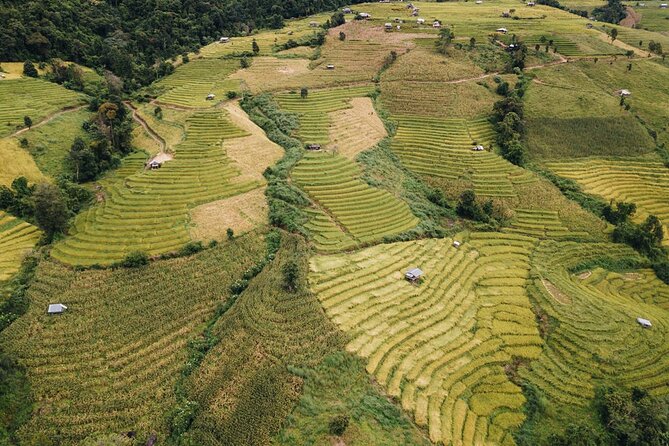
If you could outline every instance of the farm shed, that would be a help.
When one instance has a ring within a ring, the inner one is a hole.
[[[153,170],[157,169],[161,167],[162,163],[156,160],[153,160],[147,164],[147,167]]]
[[[441,28],[441,24],[440,22],[435,20],[433,23],[433,28]]]
[[[367,13],[361,12],[363,13],[359,13],[359,17],[360,17],[364,19],[370,19],[371,17],[372,16],[368,13]]]
[[[591,23],[587,23],[586,26],[587,29],[591,29],[593,28],[593,24]]]
[[[346,14],[350,14],[352,12],[351,8],[345,7],[347,8],[343,8],[342,12]]]
[[[69,308],[63,304],[57,303],[59,304],[49,304],[48,306],[47,313],[50,314],[60,314],[64,312]]]
[[[418,18],[416,21],[416,23],[420,25],[425,23],[425,19],[421,18]]]
[[[321,146],[322,145],[313,143],[307,145],[307,150],[316,151],[317,151],[321,150]]]
[[[668,8],[668,4],[666,3],[662,3],[661,5],[660,3],[660,8],[662,9],[666,9]]]
[[[461,242],[457,241],[453,241],[452,246],[456,248],[459,248],[461,246]]]
[[[616,95],[620,96],[625,97],[631,96],[631,92],[628,90],[626,89],[616,90]]]
[[[418,268],[413,268],[405,273],[405,278],[410,281],[414,282],[420,279],[423,275],[423,271]]]
[[[646,328],[650,328],[652,327],[652,323],[648,320],[640,317],[637,317],[636,321],[643,327]]]
[[[504,27],[496,29],[496,32],[504,34],[505,34],[509,31],[505,28]]]
[[[528,2],[527,1],[527,6],[531,7],[535,6],[536,3],[532,1]]]
[[[483,151],[486,149],[481,145],[477,145],[471,148],[472,151]]]
[[[483,1],[481,0],[476,0],[475,3],[476,4],[483,4]]]
[[[319,23],[315,21],[311,21],[309,24],[310,27],[318,27],[319,25]]]
[[[326,64],[326,69],[329,70],[333,70],[335,69],[335,65],[333,64],[328,64],[327,66]]]
[[[392,23],[386,22],[384,25],[385,30],[388,31],[392,30],[393,26]]]
[[[215,99],[215,94],[211,93],[207,95],[206,100],[211,100]]]
[[[230,38],[228,37],[220,37],[219,42],[221,43],[225,43],[229,42]]]

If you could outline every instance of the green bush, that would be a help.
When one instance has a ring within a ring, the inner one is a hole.
[[[127,254],[123,261],[121,262],[121,266],[128,268],[135,268],[147,265],[149,262],[149,258],[146,252],[140,251],[135,251]]]
[[[200,241],[193,241],[186,244],[180,249],[179,254],[185,256],[192,255],[204,250],[204,246],[202,242]]]
[[[343,435],[347,428],[349,423],[349,417],[345,415],[339,415],[332,418],[329,422],[328,430],[331,435],[339,436]]]

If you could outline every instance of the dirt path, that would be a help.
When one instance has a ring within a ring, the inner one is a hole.
[[[627,44],[617,39],[612,41],[608,35],[602,32],[600,32],[598,36],[601,40],[617,47],[623,49],[627,51],[631,50],[638,56],[645,58],[650,57],[650,53],[646,51],[640,49]]]
[[[29,128],[24,128],[17,131],[7,136],[8,137],[15,137],[20,135],[28,131],[42,126],[48,123],[54,119],[64,114],[77,111],[87,106],[85,105],[79,105],[81,106],[71,107],[65,108],[48,116],[44,119],[38,123],[33,125]]]
[[[164,139],[148,125],[148,124],[137,112],[137,108],[129,101],[124,101],[124,104],[129,107],[132,111],[132,117],[146,132],[149,136],[159,144],[160,148],[160,153],[166,153],[167,145]]]

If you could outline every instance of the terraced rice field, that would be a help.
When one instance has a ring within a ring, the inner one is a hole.
[[[453,248],[451,239],[432,239],[376,246],[355,253],[314,257],[311,262],[310,283],[330,318],[352,338],[346,348],[365,359],[368,370],[391,396],[398,397],[420,426],[427,426],[431,441],[458,445],[515,444],[509,431],[523,422],[522,406],[525,401],[519,387],[509,381],[502,368],[515,357],[536,358],[541,354],[542,344],[525,287],[530,274],[530,254],[537,240],[526,236],[494,233],[471,234],[459,248]],[[416,287],[403,279],[404,270],[417,266],[425,271],[425,280]]]
[[[406,166],[417,173],[451,179],[466,178],[473,183],[475,192],[480,196],[503,197],[516,197],[513,184],[523,184],[537,180],[530,173],[509,163],[502,158],[488,151],[477,152],[471,150],[475,143],[482,144],[487,150],[491,148],[494,137],[494,131],[490,123],[484,118],[472,121],[467,121],[460,119],[441,119],[412,116],[396,116],[399,126],[392,147]]]
[[[666,296],[667,286],[658,284],[655,279],[645,281],[646,285],[630,292],[616,280],[602,287],[594,274],[583,280],[569,273],[568,269],[584,261],[600,258],[637,257],[633,250],[623,245],[545,241],[540,244],[533,257],[536,274],[529,290],[546,314],[557,322],[540,357],[532,363],[532,367],[522,369],[522,375],[537,386],[552,403],[573,406],[587,406],[594,395],[594,387],[602,381],[615,380],[618,384],[629,387],[638,386],[658,395],[669,394],[669,384],[666,379],[669,368],[669,312],[654,302],[658,292]],[[547,281],[564,296],[569,298],[568,303],[557,301],[541,280]],[[654,326],[650,329],[643,329],[636,321],[637,316],[649,319]],[[658,286],[652,290],[647,290],[650,283]],[[641,271],[648,278],[649,271]],[[640,299],[639,294],[647,297]]]
[[[553,238],[557,239],[572,238],[586,238],[590,236],[587,232],[579,231],[572,231],[564,225],[559,216],[557,211],[522,209],[516,209],[514,217],[510,227],[503,230],[506,232],[524,234],[539,238]]]
[[[319,241],[323,246],[331,242],[341,249],[348,246],[350,237],[358,243],[367,243],[380,240],[384,237],[398,234],[411,229],[418,224],[418,220],[411,212],[407,204],[385,191],[373,188],[360,179],[361,171],[357,164],[341,156],[323,152],[311,152],[306,154],[292,171],[292,178],[300,186],[321,206],[340,227],[340,232],[345,230],[345,235],[333,234],[335,226],[324,221],[322,213],[315,214],[310,224],[310,228],[320,235]]]
[[[53,261],[42,262],[28,293],[31,304],[28,312],[0,334],[0,347],[29,371],[35,414],[17,433],[22,443],[45,444],[36,438],[60,438],[63,444],[74,445],[95,432],[121,432],[136,431],[139,438],[147,438],[153,431],[160,438],[167,438],[166,412],[177,404],[174,395],[174,385],[187,359],[187,344],[211,316],[221,299],[229,296],[230,284],[263,255],[262,237],[243,237],[193,257],[156,262],[145,268],[76,272]],[[46,315],[47,304],[61,302],[68,306],[66,314],[51,316]]]
[[[546,33],[526,37],[522,40],[530,48],[534,48],[537,43],[541,46],[541,50],[545,50],[545,46],[549,40],[553,40],[553,46],[548,50],[552,52],[557,48],[557,52],[569,58],[582,57],[605,56],[620,55],[625,54],[623,50],[593,37],[589,39],[584,39],[583,33],[565,34],[557,35]],[[546,38],[545,42],[540,41],[542,36]]]
[[[634,220],[641,223],[648,215],[656,215],[663,223],[665,234],[669,234],[669,170],[659,161],[636,159],[608,159],[590,158],[580,161],[564,161],[547,163],[548,167],[559,175],[575,180],[583,187],[586,192],[601,196],[607,200],[614,199],[618,201],[634,202],[637,206],[637,211]],[[669,238],[665,237],[664,244],[669,246]]]
[[[37,242],[41,235],[40,231],[34,226],[15,218],[10,215],[0,211],[0,282],[7,280],[19,269],[23,256],[29,252]]]
[[[352,98],[368,95],[374,91],[374,86],[358,86],[354,87],[330,89],[309,92],[307,98],[302,99],[299,92],[277,94],[275,98],[283,110],[298,113],[300,124],[297,136],[306,143],[328,144],[329,140],[328,130],[331,123],[328,113],[352,107],[349,102]]]
[[[221,147],[223,141],[249,135],[232,124],[223,111],[197,111],[186,120],[186,139],[175,147],[175,159],[164,164],[162,168],[154,171],[143,171],[130,175],[122,182],[110,182],[105,201],[76,217],[74,234],[56,245],[52,251],[52,256],[66,263],[88,265],[97,263],[106,264],[120,260],[130,251],[143,250],[151,254],[157,254],[175,250],[190,240],[188,232],[188,214],[191,207],[248,191],[258,186],[258,181],[234,181],[241,174],[233,165]],[[137,168],[134,164],[128,166],[128,174]]]
[[[175,73],[158,82],[157,86],[164,87],[169,90],[157,98],[158,102],[184,107],[211,107],[224,98],[227,91],[238,91],[240,87],[239,80],[227,79],[228,75],[239,68],[238,60],[204,59],[196,59],[187,64],[179,66]],[[209,93],[216,96],[215,100],[206,100]]]
[[[653,304],[665,310],[669,311],[669,287],[658,278],[651,269],[637,270],[633,272],[623,273],[611,272],[601,268],[597,268],[582,275],[581,283],[590,287],[594,287],[607,294],[617,294],[629,297],[637,301],[647,304]]]
[[[38,79],[24,78],[20,79],[6,80],[0,81],[0,137],[10,134],[24,126],[24,116],[28,116],[32,119],[33,123],[37,123],[49,115],[65,107],[78,105],[83,102],[83,95],[66,89],[59,85]]]

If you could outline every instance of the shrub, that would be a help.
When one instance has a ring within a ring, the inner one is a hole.
[[[290,261],[284,265],[282,269],[283,285],[284,289],[290,292],[294,292],[298,290],[299,284],[299,278],[300,274],[298,264],[294,261]]]
[[[227,228],[226,233],[228,240],[232,240],[234,237],[234,232],[232,228]]]
[[[135,268],[147,265],[149,262],[149,257],[145,252],[141,251],[135,251],[127,254],[123,261],[121,262],[121,266],[128,268]]]
[[[345,415],[339,415],[334,417],[330,420],[328,429],[330,434],[333,435],[339,436],[343,435],[347,428],[349,423],[349,417]]]
[[[234,99],[238,97],[238,93],[236,91],[232,90],[231,90],[227,92],[226,95],[228,99]]]
[[[204,250],[204,246],[202,242],[200,241],[196,241],[198,242],[193,241],[186,244],[180,249],[179,254],[182,255],[186,256],[195,254],[203,250]]]

